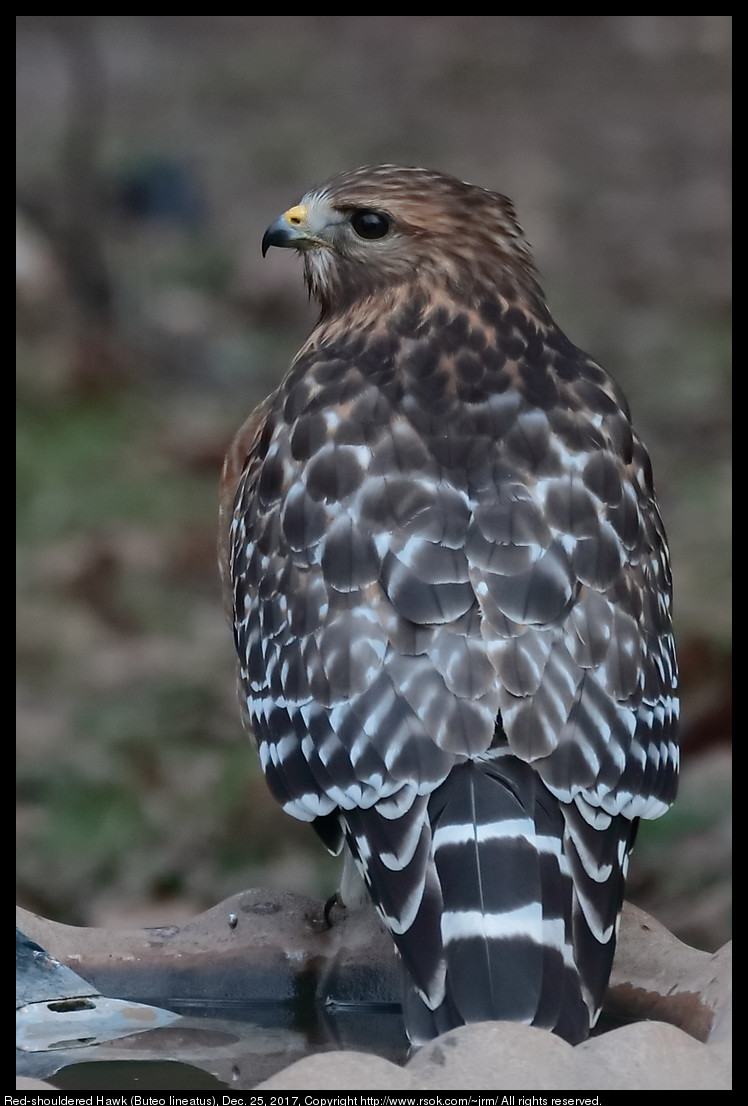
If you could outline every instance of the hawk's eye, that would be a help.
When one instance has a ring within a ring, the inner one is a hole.
[[[364,239],[378,239],[384,237],[390,228],[391,222],[387,216],[374,210],[362,209],[354,212],[351,216],[350,221],[351,225],[358,236]]]

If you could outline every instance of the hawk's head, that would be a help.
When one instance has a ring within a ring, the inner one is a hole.
[[[387,290],[417,284],[449,289],[451,297],[472,296],[482,285],[538,303],[541,299],[530,254],[510,201],[502,195],[431,170],[384,165],[363,167],[336,176],[307,192],[298,205],[289,208],[267,230],[262,242],[263,255],[271,245],[297,248],[303,255],[306,280],[311,293],[321,302],[325,315]]]

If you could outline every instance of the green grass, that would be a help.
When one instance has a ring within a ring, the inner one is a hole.
[[[191,517],[203,515],[216,504],[217,476],[187,478],[153,444],[160,428],[152,406],[129,396],[95,401],[48,404],[40,407],[23,401],[19,403],[17,433],[17,516],[18,538],[21,543],[47,542],[86,530],[110,526],[140,524],[162,528]]]

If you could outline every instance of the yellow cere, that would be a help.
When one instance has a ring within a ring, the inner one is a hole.
[[[307,214],[307,209],[305,205],[297,205],[285,211],[284,216],[285,220],[292,226],[296,227],[306,220]]]

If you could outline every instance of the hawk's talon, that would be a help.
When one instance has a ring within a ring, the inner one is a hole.
[[[328,928],[333,928],[333,922],[331,918],[331,914],[334,907],[338,906],[345,910],[345,904],[342,899],[338,890],[328,898],[324,906],[323,915]]]

